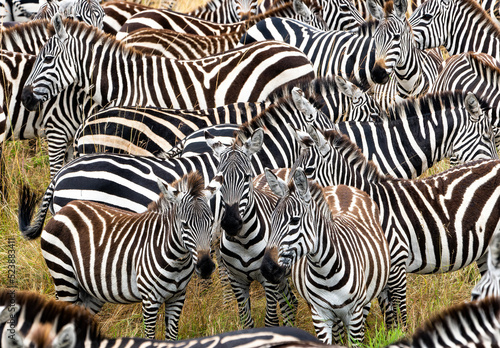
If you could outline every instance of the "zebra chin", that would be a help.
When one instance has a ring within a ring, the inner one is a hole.
[[[282,281],[286,274],[286,267],[280,266],[277,261],[278,255],[277,248],[267,248],[265,252],[263,260],[260,269],[262,274],[269,282],[274,284],[278,284]]]
[[[195,271],[200,278],[205,279],[209,279],[215,269],[215,264],[210,256],[210,252],[208,251],[199,251],[198,254],[198,260],[195,266]]]
[[[35,97],[33,88],[30,84],[29,86],[25,86],[22,91],[21,100],[25,108],[29,111],[34,111],[38,110],[40,106],[43,102],[43,100]]]

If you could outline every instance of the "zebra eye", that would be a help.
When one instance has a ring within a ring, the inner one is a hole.
[[[431,14],[425,14],[421,17],[425,20],[431,20],[433,17],[433,15]]]
[[[394,36],[394,40],[397,41],[401,40],[400,39],[400,34],[395,34]]]
[[[245,181],[251,180],[251,176],[252,178],[251,174],[246,174],[244,178]]]
[[[290,220],[290,225],[297,225],[300,221],[300,217],[299,217],[295,216],[297,217],[292,217]]]
[[[52,56],[48,56],[50,55],[44,57],[44,62],[47,63],[51,63],[53,61],[54,57]]]
[[[187,222],[185,221],[180,222],[182,223],[182,228],[185,230],[189,230],[189,226]]]

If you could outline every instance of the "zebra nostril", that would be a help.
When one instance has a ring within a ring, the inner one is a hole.
[[[37,99],[35,98],[34,97],[33,92],[33,88],[30,84],[29,86],[25,86],[22,91],[21,100],[26,109],[30,111],[34,111],[37,109],[38,105],[39,104]]]

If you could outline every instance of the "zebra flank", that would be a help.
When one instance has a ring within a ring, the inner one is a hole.
[[[301,167],[289,175],[294,178],[287,184],[278,178],[270,171],[266,171],[266,177],[272,191],[280,197],[272,214],[272,233],[267,245],[265,260],[262,265],[261,269],[265,277],[274,282],[290,271],[297,290],[308,303],[312,313],[313,323],[318,338],[326,344],[341,344],[345,327],[348,340],[355,342],[362,342],[364,338],[364,309],[386,286],[389,274],[390,261],[389,248],[379,221],[379,211],[374,201],[363,191],[343,185],[322,188],[318,185],[309,183]]]
[[[150,204],[146,212],[139,214],[113,208],[98,203],[85,201],[74,201],[62,208],[47,224],[41,235],[42,252],[55,284],[57,299],[73,303],[80,302],[96,314],[106,302],[123,303],[142,302],[147,338],[154,338],[157,313],[161,305],[165,302],[166,339],[176,340],[180,313],[182,309],[188,284],[194,271],[202,278],[209,278],[215,267],[210,255],[213,215],[207,202],[218,189],[222,180],[220,176],[213,179],[211,186],[204,189],[202,176],[194,172],[165,187],[158,181],[162,193],[157,201]],[[117,260],[129,260],[120,264]]]
[[[419,8],[418,7],[409,19],[418,48],[424,49],[444,46],[448,52],[450,56],[471,51],[477,53],[486,53],[500,61],[500,28],[481,7],[478,2],[471,0],[432,0],[424,2]]]
[[[29,110],[35,109],[43,102],[55,96],[72,83],[77,83],[79,87],[91,96],[93,101],[99,105],[118,106],[153,106],[188,109],[217,107],[235,102],[262,101],[276,89],[284,84],[304,78],[312,79],[314,75],[311,64],[305,55],[296,48],[277,42],[266,42],[237,49],[218,55],[198,60],[175,60],[162,57],[144,55],[96,29],[89,30],[87,25],[77,22],[62,23],[59,16],[55,16],[56,33],[44,46],[23,89],[22,101]],[[88,68],[94,63],[95,69]]]

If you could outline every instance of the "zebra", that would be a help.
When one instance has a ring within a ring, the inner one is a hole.
[[[486,53],[500,61],[500,28],[491,19],[478,3],[473,0],[430,0],[422,4],[412,15],[409,20],[413,30],[414,35],[418,48],[423,49],[444,46],[451,56],[471,51],[477,53]]]
[[[252,43],[256,41],[277,40],[293,45],[303,51],[313,64],[317,77],[322,77],[338,75],[357,84],[362,88],[366,90],[376,83],[371,73],[375,63],[375,43],[372,36],[378,25],[378,21],[369,21],[351,31],[321,31],[295,20],[272,17],[261,21],[249,29],[242,37],[240,43],[245,44]],[[384,71],[380,71],[377,78],[378,81],[384,81]]]
[[[41,5],[40,6],[37,12],[33,15],[32,20],[47,19],[51,19],[55,14],[59,12],[59,2],[56,0],[47,0],[46,2]]]
[[[492,108],[492,113],[491,122],[496,128],[500,127],[500,110],[497,105],[500,105],[500,63],[495,59],[489,55],[482,53],[467,52],[453,56],[447,59],[443,68],[434,83],[430,88],[429,93],[435,93],[443,91],[451,91],[460,90],[474,93],[477,97],[486,101]],[[497,145],[500,140],[497,139]]]
[[[251,26],[265,18],[272,17],[291,17],[295,13],[292,7],[292,3],[288,2],[279,5],[244,21],[227,24],[216,23],[165,9],[152,9],[135,14],[126,21],[116,35],[117,39],[121,40],[128,35],[133,32],[140,29],[167,29],[182,33],[205,36],[216,36],[240,33],[240,36]],[[322,21],[316,24],[319,29],[329,29]],[[338,15],[347,18],[351,18],[349,12],[344,11]],[[350,19],[349,22],[355,21]]]
[[[488,111],[490,106],[482,101],[478,101],[473,94],[451,93],[429,94],[417,99],[410,99],[394,106],[388,110],[388,120],[376,123],[368,122],[345,122],[337,124],[337,129],[348,136],[361,150],[368,159],[374,162],[383,174],[399,178],[416,178],[437,162],[445,158],[453,157],[456,162],[463,163],[475,159],[498,158],[495,143],[495,130],[491,123]]]
[[[319,341],[311,334],[298,328],[286,327],[258,328],[228,332],[216,335],[178,341],[161,341],[132,337],[109,338],[104,335],[94,316],[85,308],[53,299],[48,299],[39,293],[9,289],[0,289],[0,337],[3,348],[54,347],[61,347],[55,342],[60,342],[62,337],[66,338],[64,347],[69,348],[97,347],[108,348],[122,348],[126,347],[135,348],[154,345],[163,348],[177,348],[196,347],[200,348],[219,347],[235,348],[286,347],[294,343],[302,347],[318,347]],[[48,331],[53,334],[45,335]]]
[[[321,341],[328,344],[339,343],[346,327],[350,341],[362,342],[364,338],[364,308],[381,292],[385,290],[389,274],[390,262],[389,247],[379,221],[379,213],[377,205],[366,193],[358,189],[343,185],[326,187],[309,183],[302,168],[297,168],[288,183],[278,178],[273,172],[266,170],[267,181],[274,194],[280,198],[272,213],[272,236],[268,242],[261,268],[264,275],[271,282],[280,281],[287,272],[291,272],[292,278],[298,291],[307,301],[311,310],[315,331]]]
[[[298,133],[306,152],[297,165],[305,169],[306,173],[313,172],[307,176],[323,185],[349,185],[367,192],[377,204],[380,210],[381,224],[389,244],[391,255],[391,270],[388,283],[389,295],[378,299],[389,326],[395,316],[401,318],[402,324],[406,323],[406,273],[414,273],[425,274],[451,272],[462,268],[476,261],[481,271],[486,259],[489,240],[499,227],[500,212],[496,208],[500,197],[497,183],[500,169],[500,161],[495,159],[472,161],[427,178],[419,180],[396,179],[381,174],[377,167],[364,156],[356,145],[346,136],[334,130],[322,132],[309,127],[308,134]]]
[[[265,326],[275,326],[279,325],[276,307],[278,300],[283,316],[283,321],[288,325],[293,325],[295,318],[295,313],[298,302],[288,285],[288,281],[285,277],[273,283],[268,282],[263,276],[260,269],[263,260],[264,250],[270,235],[269,219],[277,200],[274,196],[260,189],[253,184],[253,180],[251,160],[252,156],[261,150],[264,140],[264,133],[263,129],[257,129],[252,134],[250,138],[240,145],[236,144],[229,146],[223,144],[209,133],[205,133],[206,140],[219,162],[217,170],[224,178],[220,191],[224,208],[224,212],[220,219],[220,225],[223,231],[220,241],[220,265],[227,270],[228,279],[237,301],[238,305],[239,316],[244,328],[254,327],[254,321],[251,315],[250,304],[250,286],[253,281],[257,281],[264,287],[266,304]]]
[[[209,108],[241,101],[262,101],[280,85],[305,78],[313,79],[314,75],[311,63],[303,53],[293,47],[276,42],[270,42],[249,46],[205,59],[188,61],[166,59],[162,57],[144,55],[134,49],[128,48],[119,41],[94,28],[90,29],[86,24],[78,22],[67,22],[67,31],[59,16],[55,16],[53,21],[56,34],[47,42],[38,55],[32,71],[26,82],[23,91],[22,100],[27,110],[33,110],[41,103],[57,95],[70,84],[75,83],[90,95],[97,105],[137,106],[155,106],[175,108]],[[101,49],[94,49],[97,43]],[[246,82],[241,82],[244,75]],[[95,68],[90,68],[91,63]]]
[[[4,136],[0,138],[0,145],[5,140],[15,139],[20,140],[33,139],[39,137],[46,137],[48,144],[48,151],[51,177],[62,167],[65,160],[66,152],[78,128],[83,122],[85,115],[94,112],[94,106],[89,103],[84,94],[72,85],[55,98],[42,104],[40,108],[31,112],[26,109],[21,102],[22,88],[35,62],[36,56],[0,50],[0,70],[2,74],[4,83],[0,87],[0,106],[2,107],[5,125],[4,130]]]
[[[407,7],[407,0],[394,1],[394,10],[384,18],[384,10],[373,0],[368,0],[368,6],[372,14],[380,23],[373,35],[376,48],[375,63],[371,73],[375,82],[384,84],[371,87],[374,95],[384,109],[396,100],[406,99],[410,97],[418,97],[425,94],[437,77],[443,61],[442,57],[437,55],[434,49],[429,52],[420,50],[416,47],[411,28],[405,15]]]
[[[66,17],[75,19],[84,22],[97,28],[102,30],[104,25],[104,21],[105,13],[98,0],[64,0],[61,4],[60,11],[64,13]]]
[[[187,13],[187,15],[217,23],[232,23],[247,19],[252,16],[256,15],[258,10],[256,0],[209,0],[206,4],[202,5],[194,10]]]
[[[166,157],[181,151],[185,146],[192,147],[185,138],[198,129],[219,124],[231,124],[237,129],[239,125],[248,121],[262,112],[271,104],[283,98],[296,98],[294,91],[300,90],[309,101],[313,101],[315,106],[327,117],[334,122],[349,120],[357,120],[362,121],[379,119],[379,115],[384,114],[379,106],[368,94],[364,93],[355,85],[339,77],[318,79],[295,84],[294,88],[287,84],[268,97],[265,102],[249,103],[237,103],[206,110],[180,110],[145,107],[117,107],[105,108],[87,118],[77,131],[74,138],[75,154],[85,154],[97,152],[126,153],[138,155]],[[193,135],[193,139],[201,140],[200,152],[211,151],[206,145],[203,133]],[[227,135],[232,137],[232,131],[228,131]],[[176,149],[172,150],[173,145]]]
[[[103,26],[102,30],[108,34],[116,36],[118,32],[122,27],[125,22],[134,15],[142,11],[151,10],[151,7],[140,4],[134,3],[127,1],[109,1],[102,4],[102,7],[105,13],[103,21]]]
[[[222,176],[217,175],[205,189],[201,174],[194,172],[167,186],[158,178],[161,194],[158,200],[149,205],[147,212],[139,214],[109,207],[99,203],[84,201],[74,201],[62,208],[47,224],[41,234],[23,234],[29,240],[41,237],[41,249],[54,282],[57,299],[82,304],[94,313],[99,312],[105,302],[120,303],[142,302],[146,336],[154,339],[156,318],[161,305],[165,302],[166,339],[173,340],[177,338],[178,322],[186,294],[186,287],[194,271],[202,278],[209,278],[215,267],[210,255],[211,235],[214,218],[208,202],[221,186]],[[85,248],[87,255],[83,257],[78,247],[69,249],[71,244]],[[116,284],[111,274],[120,274],[121,280]],[[118,260],[130,260],[129,264],[117,265]]]
[[[39,20],[35,21],[31,21],[26,23],[21,23],[9,28],[1,30],[0,41],[0,49],[9,51],[35,55],[39,53],[41,44],[46,42],[50,37],[49,31],[51,26],[50,21],[46,20]]]
[[[496,233],[490,242],[487,263],[487,271],[482,276],[479,282],[475,286],[472,291],[471,296],[472,301],[484,299],[489,296],[500,297],[500,277],[499,273],[500,265],[500,233]]]

